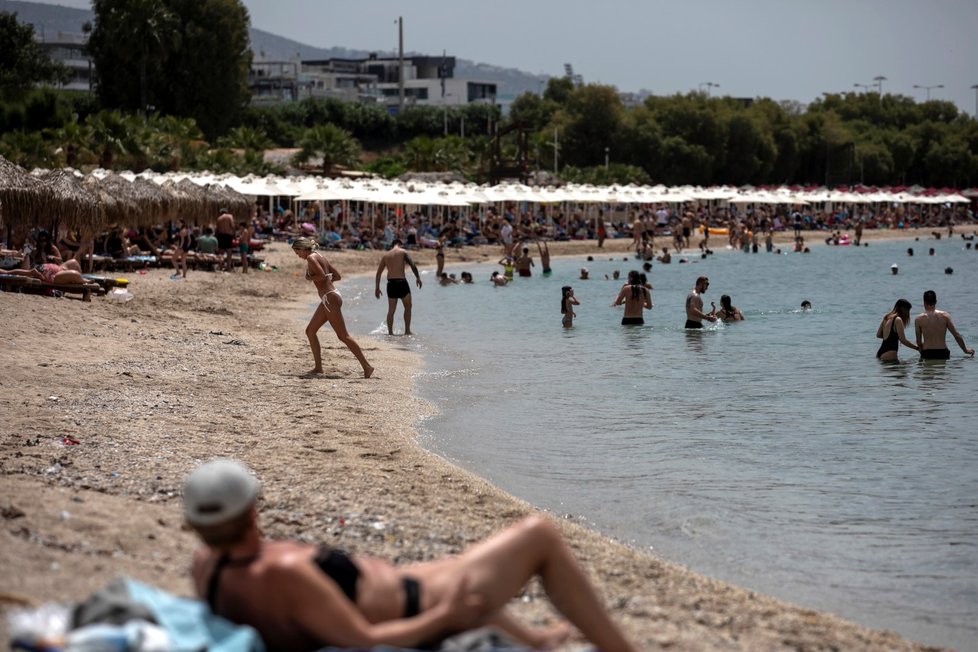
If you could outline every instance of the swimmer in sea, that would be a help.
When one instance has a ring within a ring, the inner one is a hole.
[[[574,295],[572,286],[562,286],[561,310],[562,316],[562,323],[565,328],[573,327],[573,320],[576,315],[573,309],[573,306],[579,305],[579,301]]]
[[[545,277],[552,275],[552,270],[550,267],[550,254],[548,246],[546,242],[542,242],[543,246],[541,249],[541,242],[537,241],[537,245],[543,270],[542,272]]]
[[[721,307],[718,311],[715,311],[716,316],[723,322],[728,322],[743,321],[744,317],[740,310],[734,306],[732,306],[730,295],[722,295],[720,299]]]
[[[694,288],[688,295],[686,299],[686,318],[685,329],[703,329],[702,321],[706,320],[714,323],[718,318],[712,313],[704,313],[702,296],[706,291],[709,286],[709,278],[702,276],[697,278]]]
[[[651,292],[642,282],[640,274],[637,270],[633,270],[628,273],[628,279],[626,283],[621,289],[615,301],[612,306],[625,305],[624,315],[621,321],[621,325],[644,325],[644,309],[650,309],[654,306],[651,301]]]
[[[932,359],[945,360],[950,358],[950,352],[946,344],[946,334],[950,332],[962,351],[969,356],[974,356],[974,349],[967,347],[963,338],[956,329],[949,313],[936,309],[937,300],[936,291],[928,290],[923,294],[923,299],[925,311],[916,317],[914,324],[917,344],[922,359]]]
[[[893,309],[884,316],[876,333],[876,337],[883,340],[876,354],[877,358],[882,361],[894,361],[898,359],[897,353],[900,341],[909,348],[919,351],[919,348],[908,340],[905,335],[905,325],[909,323],[911,305],[909,301],[901,298],[895,304]]]

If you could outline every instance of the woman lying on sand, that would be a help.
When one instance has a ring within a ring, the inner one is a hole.
[[[308,374],[323,374],[321,351],[317,332],[327,322],[331,325],[339,340],[344,343],[356,357],[362,366],[364,377],[369,379],[374,370],[367,361],[359,345],[348,333],[342,313],[342,298],[339,292],[334,286],[334,282],[342,279],[341,275],[325,258],[315,251],[318,247],[313,240],[304,237],[294,240],[292,247],[297,256],[306,261],[307,265],[305,279],[313,281],[320,297],[320,303],[306,329],[306,333],[312,350],[315,366]]]
[[[259,528],[256,502],[261,485],[248,469],[236,461],[223,459],[201,465],[186,479],[183,497],[186,520],[206,545],[196,553],[191,571],[197,594],[208,602],[214,613],[255,628],[270,649],[313,650],[327,645],[362,648],[383,645],[410,647],[438,641],[451,634],[491,624],[526,645],[551,649],[567,638],[571,628],[565,623],[546,629],[529,629],[505,612],[505,606],[533,576],[538,576],[555,606],[597,647],[607,652],[635,650],[609,616],[557,529],[547,519],[534,515],[476,544],[457,556],[397,567],[384,560],[293,541],[267,541]]]

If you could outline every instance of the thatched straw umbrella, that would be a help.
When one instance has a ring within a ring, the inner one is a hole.
[[[123,193],[119,193],[113,183],[113,178],[122,183],[129,185],[129,182],[110,174],[103,179],[90,175],[85,177],[82,183],[91,192],[99,198],[103,224],[126,224],[130,216],[136,212],[137,208],[134,202]]]
[[[180,217],[190,223],[201,224],[206,224],[214,219],[208,209],[206,195],[202,187],[194,183],[187,177],[177,182],[168,182],[163,186],[182,199],[178,210]]]
[[[221,208],[225,208],[239,221],[246,221],[250,219],[252,210],[252,202],[248,197],[236,191],[229,187],[219,183],[213,183],[206,186],[207,195],[210,199],[215,216]]]
[[[138,177],[131,183],[131,189],[135,200],[140,209],[139,214],[133,218],[133,226],[149,226],[171,220],[175,217],[175,203],[168,193],[164,192],[159,185],[151,181]]]
[[[38,215],[43,213],[46,205],[43,184],[40,180],[32,176],[22,168],[0,156],[0,218],[5,226],[11,228],[25,230],[33,227],[36,223]]]
[[[82,183],[83,179],[70,171],[62,169],[44,171],[38,175],[44,186],[44,204],[38,217],[50,222],[49,226],[54,230],[60,225],[68,228],[90,233],[102,226],[103,218],[98,196]]]

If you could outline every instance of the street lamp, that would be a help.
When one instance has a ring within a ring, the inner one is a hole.
[[[878,91],[880,103],[882,103],[882,82],[888,79],[884,76],[882,75],[874,77],[874,81],[876,81],[878,86]]]
[[[866,84],[854,83],[853,86],[862,89],[864,93],[868,92],[870,88],[871,88],[875,85],[873,84]]]
[[[608,170],[609,166],[609,157],[610,149],[609,147],[605,147],[604,152],[605,150],[605,169]]]
[[[975,116],[977,120],[978,118],[978,84],[974,84],[970,88],[975,90],[976,92],[976,105]]]
[[[711,93],[710,89],[714,87],[719,88],[720,84],[709,81],[700,83],[698,88],[702,92],[703,87],[706,86],[707,90],[706,91],[707,96],[709,97]]]
[[[933,89],[937,89],[944,88],[944,84],[934,85],[919,85],[915,84],[912,88],[919,89],[926,89],[926,101],[930,101],[930,91]]]

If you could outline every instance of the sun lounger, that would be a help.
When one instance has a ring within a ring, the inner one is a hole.
[[[116,258],[110,259],[109,265],[114,269],[122,269],[126,271],[131,272],[137,269],[143,269],[157,264],[157,257],[150,255],[138,255],[124,258]]]
[[[79,294],[82,301],[90,302],[92,294],[102,295],[106,293],[106,289],[96,283],[66,284],[47,283],[36,279],[23,276],[0,274],[0,288],[6,291],[16,291],[34,294],[52,294],[56,291],[62,295]]]

